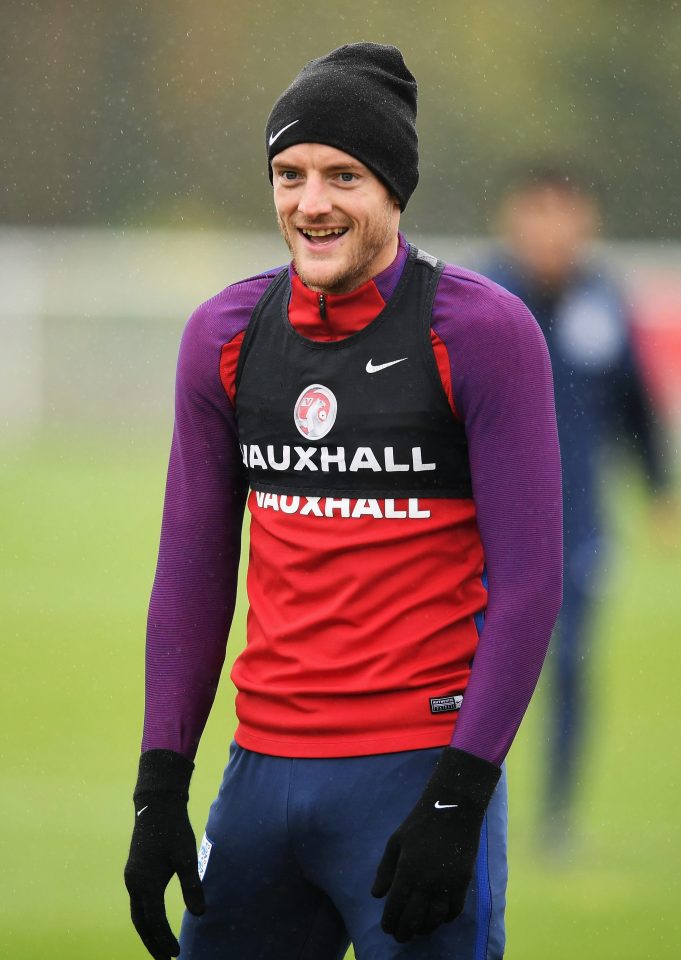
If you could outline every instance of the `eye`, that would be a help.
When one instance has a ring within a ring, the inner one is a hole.
[[[282,179],[286,181],[291,182],[296,180],[298,176],[297,172],[293,170],[282,170],[279,175]]]
[[[342,182],[349,183],[356,179],[355,174],[348,172],[341,172],[339,175]]]

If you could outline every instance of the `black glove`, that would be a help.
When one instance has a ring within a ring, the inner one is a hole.
[[[186,907],[192,913],[198,915],[204,912],[205,904],[202,886],[199,878],[196,844],[187,809],[189,784],[194,764],[184,756],[173,751],[156,749],[144,752],[140,759],[138,781],[134,792],[135,822],[128,859],[124,873],[125,883],[130,895],[132,921],[146,948],[155,960],[168,960],[179,955],[179,945],[167,921],[163,892],[174,874],[178,874]]]
[[[462,912],[477,853],[484,814],[501,773],[496,765],[456,748],[446,746],[421,797],[407,818],[390,838],[378,869],[371,894],[379,898],[389,893],[382,919],[382,929],[401,943],[408,941],[413,935],[430,933],[440,924],[453,920]]]

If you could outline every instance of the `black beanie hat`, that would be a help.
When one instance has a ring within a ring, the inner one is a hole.
[[[401,53],[395,46],[363,42],[342,46],[307,64],[275,103],[266,126],[266,141],[270,182],[274,181],[271,163],[276,154],[297,143],[312,142],[333,146],[351,155],[369,167],[396,195],[403,210],[418,182],[418,140],[415,126],[417,93],[416,81],[406,66]]]

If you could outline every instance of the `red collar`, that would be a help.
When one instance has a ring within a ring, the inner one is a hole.
[[[384,307],[385,303],[373,279],[350,293],[337,295],[329,294],[321,295],[305,286],[293,269],[291,275],[291,296],[288,309],[289,320],[296,331],[304,336],[315,340],[332,341],[342,339],[362,329],[376,317]]]

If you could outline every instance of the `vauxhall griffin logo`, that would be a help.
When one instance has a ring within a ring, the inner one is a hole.
[[[307,439],[318,439],[327,435],[334,425],[337,412],[337,401],[335,396],[329,388],[319,384],[314,384],[305,388],[297,399],[294,409],[294,421],[299,432]]]

